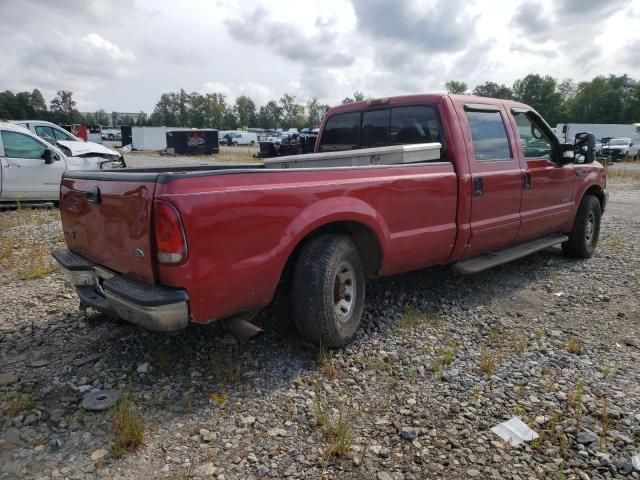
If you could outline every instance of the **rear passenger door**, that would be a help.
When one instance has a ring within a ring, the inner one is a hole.
[[[466,120],[461,122],[466,141],[469,164],[472,177],[472,203],[470,223],[471,227],[470,242],[465,253],[465,258],[504,247],[512,243],[517,235],[520,225],[520,207],[523,185],[523,174],[512,140],[507,114],[500,105],[480,104],[465,104],[459,112],[463,114]]]

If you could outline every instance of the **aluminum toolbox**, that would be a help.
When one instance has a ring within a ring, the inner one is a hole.
[[[417,144],[390,146],[343,151],[305,154],[264,159],[265,167],[274,169],[297,168],[348,167],[376,165],[406,164],[434,161],[441,159],[441,143],[425,143]]]

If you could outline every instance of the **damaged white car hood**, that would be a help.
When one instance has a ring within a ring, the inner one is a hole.
[[[76,157],[97,155],[96,156],[104,157],[107,156],[120,157],[119,153],[102,145],[91,142],[70,141],[58,140],[56,143],[66,148],[70,151],[70,156]]]

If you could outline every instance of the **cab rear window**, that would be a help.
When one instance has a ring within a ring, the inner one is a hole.
[[[320,146],[320,151],[334,151],[395,145],[438,142],[442,143],[442,130],[436,110],[433,106],[424,105],[404,106],[393,107],[334,115],[328,119],[322,134]]]

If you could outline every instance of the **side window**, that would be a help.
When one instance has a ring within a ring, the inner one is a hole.
[[[525,113],[519,112],[514,112],[513,114],[517,125],[519,134],[521,141],[523,152],[525,158],[544,158],[550,160],[552,148],[550,140],[540,127],[529,117]]]
[[[477,161],[484,161],[503,160],[512,158],[506,131],[500,112],[494,111],[467,111],[466,115],[470,126],[475,155]]]
[[[35,126],[35,132],[39,137],[47,139],[51,139],[55,140],[55,136],[54,131],[51,127],[45,126]]]
[[[53,128],[51,127],[55,135],[56,140],[71,141],[76,141],[76,139],[66,132],[62,130]]]
[[[435,108],[427,106],[411,106],[407,107],[396,107],[392,109],[391,117],[390,138],[390,145],[401,144],[409,144],[422,143],[441,142],[441,129]]]
[[[390,109],[386,109],[382,110],[366,111],[362,114],[361,146],[366,148],[370,148],[388,145],[389,139],[389,131]]]
[[[326,124],[321,137],[320,151],[334,151],[349,150],[358,148],[360,144],[360,112],[338,114],[329,118]]]
[[[30,159],[41,159],[46,149],[45,145],[33,138],[27,135],[21,133],[8,131],[2,131],[1,134],[6,157]]]

